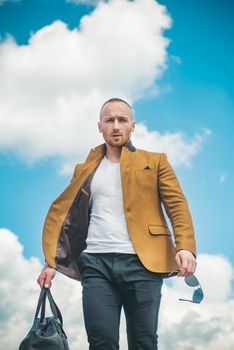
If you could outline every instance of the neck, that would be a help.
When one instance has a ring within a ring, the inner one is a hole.
[[[105,155],[107,159],[113,162],[119,162],[120,160],[121,153],[122,147],[123,146],[118,146],[116,147],[106,144],[106,151]]]

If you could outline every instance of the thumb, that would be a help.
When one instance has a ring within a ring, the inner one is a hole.
[[[50,288],[51,286],[51,282],[48,280],[46,280],[44,286],[46,288]]]
[[[52,278],[51,277],[48,273],[45,280],[44,288],[45,287],[46,288],[50,288],[52,284],[51,281]]]

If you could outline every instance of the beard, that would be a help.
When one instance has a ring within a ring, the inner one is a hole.
[[[122,134],[121,136],[110,136],[106,138],[105,137],[106,144],[107,142],[110,146],[117,147],[122,147],[127,141],[126,139],[125,141],[125,136],[124,138]]]

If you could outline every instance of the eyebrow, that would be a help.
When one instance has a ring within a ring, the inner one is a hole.
[[[110,116],[112,115],[108,116],[105,116],[102,118],[106,119],[110,118],[114,118],[116,116]],[[126,115],[120,115],[116,117],[128,118],[128,116]]]

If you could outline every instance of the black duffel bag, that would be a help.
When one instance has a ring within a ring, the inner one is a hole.
[[[29,332],[20,344],[19,349],[20,350],[69,350],[69,346],[68,344],[67,337],[63,329],[63,321],[61,313],[52,296],[49,288],[42,287],[38,302],[33,324]],[[45,317],[45,313],[46,297],[48,297],[50,306],[53,316],[49,317]],[[39,313],[41,307],[41,311],[40,318],[37,317]]]

